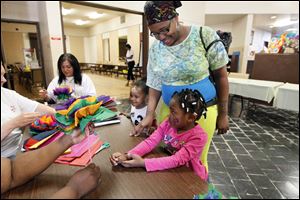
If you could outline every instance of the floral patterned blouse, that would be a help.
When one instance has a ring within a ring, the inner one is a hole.
[[[215,43],[209,50],[205,56],[206,52],[202,44],[199,33],[200,27],[192,26],[188,36],[184,41],[177,45],[171,46],[166,46],[160,41],[156,40],[150,48],[149,57],[147,68],[147,85],[152,88],[161,91],[162,84],[168,85],[179,86],[196,83],[209,76],[209,66],[212,71],[220,68],[226,65],[229,59],[226,51],[221,42]],[[203,26],[202,31],[203,39],[206,47],[213,41],[219,38],[216,32],[211,28]]]

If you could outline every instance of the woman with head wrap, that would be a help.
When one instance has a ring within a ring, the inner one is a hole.
[[[156,107],[161,96],[163,99],[163,104],[158,117],[159,122],[165,119],[169,113],[168,105],[172,94],[185,88],[194,89],[199,90],[203,95],[208,107],[206,118],[201,118],[198,122],[208,134],[208,140],[201,157],[202,162],[207,167],[207,155],[212,137],[216,128],[219,134],[225,134],[229,128],[228,123],[227,109],[228,99],[228,81],[226,67],[228,60],[228,56],[223,44],[220,42],[215,42],[207,52],[200,38],[200,27],[183,25],[179,23],[178,15],[176,8],[181,6],[180,1],[147,1],[144,7],[144,10],[151,36],[157,39],[150,48],[147,70],[147,84],[149,87],[149,101],[147,115],[144,119],[133,131],[137,136],[144,128],[148,128],[152,123]],[[203,26],[202,31],[203,41],[206,47],[213,41],[219,38],[215,31],[208,27]],[[211,70],[215,81],[215,85],[209,80],[209,69]]]

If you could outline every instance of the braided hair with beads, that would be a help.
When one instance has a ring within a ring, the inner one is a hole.
[[[201,93],[198,90],[184,89],[183,90],[179,92],[175,92],[172,97],[177,97],[181,108],[186,112],[184,113],[192,113],[196,118],[196,120],[199,120],[203,114],[206,119],[206,112],[207,110],[205,100]]]

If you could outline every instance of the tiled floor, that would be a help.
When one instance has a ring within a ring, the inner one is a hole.
[[[215,135],[209,152],[208,159],[210,180],[220,192],[227,197],[234,196],[240,198],[265,198],[269,199],[288,198],[299,198],[299,122],[298,113],[277,109],[267,106],[258,105],[255,107],[251,107],[245,111],[241,118],[236,117],[236,114],[233,109],[230,115],[230,133],[222,136]],[[237,112],[240,106],[236,100],[233,105]]]

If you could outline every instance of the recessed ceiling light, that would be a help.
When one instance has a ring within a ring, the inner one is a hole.
[[[77,25],[83,25],[89,23],[89,21],[86,21],[78,19],[79,20],[75,20],[74,23]]]
[[[101,13],[94,12],[90,13],[87,15],[90,19],[97,19],[103,16],[105,14]]]
[[[275,26],[270,25],[269,28],[273,28]]]
[[[278,17],[276,16],[271,16],[270,19],[274,19]]]
[[[62,13],[63,15],[67,15],[71,13],[72,11],[72,9],[66,9],[62,7]]]

